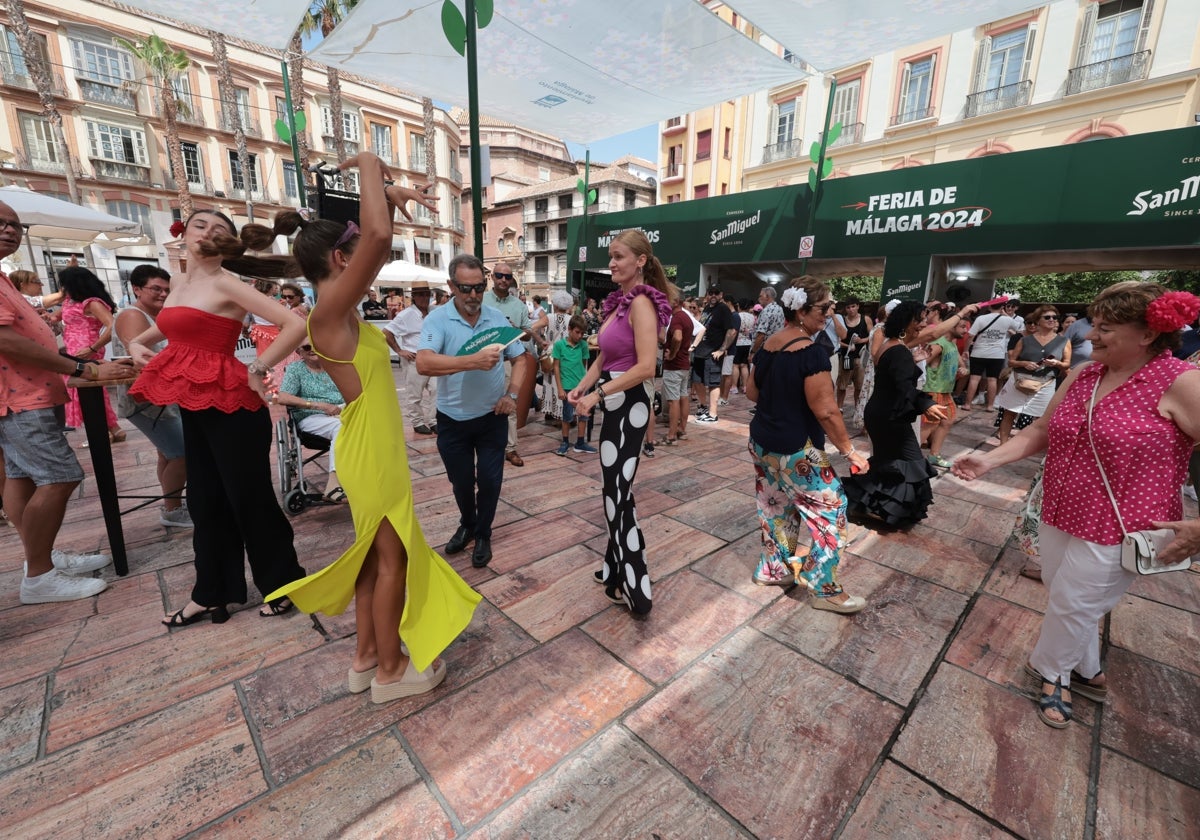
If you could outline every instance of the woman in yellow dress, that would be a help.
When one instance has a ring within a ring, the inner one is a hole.
[[[357,648],[348,676],[349,690],[356,693],[370,688],[373,702],[381,703],[430,691],[444,679],[446,666],[436,657],[468,626],[479,597],[427,543],[414,514],[402,420],[387,345],[379,329],[359,319],[357,307],[391,253],[393,204],[408,218],[405,204],[412,199],[432,209],[434,200],[418,190],[383,183],[390,174],[375,154],[363,153],[341,164],[340,169],[360,169],[362,228],[329,220],[306,221],[293,211],[276,217],[274,233],[287,234],[300,227],[292,250],[298,265],[316,288],[318,300],[308,319],[310,341],[346,401],[340,432],[335,444],[340,483],[348,496],[355,528],[356,542],[331,566],[269,594],[268,600],[286,596],[307,613],[341,614],[353,596],[356,601]]]

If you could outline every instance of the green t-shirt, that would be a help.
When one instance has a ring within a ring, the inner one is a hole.
[[[949,393],[953,390],[959,363],[959,352],[954,343],[944,336],[931,343],[943,349],[937,367],[926,365],[924,392],[929,393]]]
[[[589,353],[586,341],[582,341],[572,346],[565,337],[556,341],[551,352],[552,358],[559,360],[563,391],[569,391],[578,385],[585,374]]]

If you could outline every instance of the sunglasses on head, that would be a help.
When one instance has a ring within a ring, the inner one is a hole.
[[[514,274],[510,273],[497,272],[493,272],[493,277],[500,279],[505,279],[510,280],[514,279]]]
[[[458,291],[464,294],[482,294],[486,289],[487,282],[471,285],[455,283],[455,286]]]

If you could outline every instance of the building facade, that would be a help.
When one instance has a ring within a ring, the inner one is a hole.
[[[833,178],[1189,126],[1200,120],[1200,4],[1189,0],[1058,0],[1026,13],[895,50],[827,74],[813,76],[743,99],[747,114],[739,190],[751,190],[806,182],[811,168],[810,146],[821,137],[834,81],[832,121],[843,126],[827,153],[833,160]],[[679,129],[669,121],[659,126],[664,145],[659,164],[672,165],[665,146]],[[703,162],[685,148],[681,167],[704,174]],[[685,185],[695,180],[687,171],[671,170]],[[707,111],[681,118],[687,123],[708,119]],[[660,195],[670,195],[664,182]],[[702,197],[693,190],[686,198]]]
[[[0,148],[10,153],[0,166],[0,180],[66,198],[66,167],[74,173],[81,203],[140,223],[154,244],[124,249],[117,255],[96,248],[90,258],[114,286],[113,273],[142,262],[154,262],[179,271],[181,251],[171,245],[170,226],[179,215],[177,179],[185,179],[195,207],[222,210],[240,225],[250,220],[268,221],[281,209],[301,206],[291,147],[276,134],[276,121],[287,116],[280,54],[252,44],[227,39],[228,62],[233,81],[232,99],[240,117],[249,152],[247,172],[240,167],[230,114],[224,112],[214,47],[207,34],[188,26],[151,18],[123,6],[78,0],[25,4],[26,16],[51,71],[57,107],[64,121],[65,155],[54,142],[23,53],[6,13],[0,10],[0,96],[5,118],[0,125]],[[378,153],[400,183],[428,182],[424,120],[420,98],[342,74],[342,122],[348,156],[367,149]],[[465,245],[461,208],[462,180],[458,170],[459,127],[445,112],[434,109],[435,192],[440,197],[438,214],[417,207],[412,222],[395,225],[394,257],[442,268]],[[192,60],[174,82],[184,171],[172,172],[158,82],[116,38],[136,43],[152,32]],[[303,97],[295,95],[294,107],[305,111],[310,165],[318,160],[336,163],[327,76],[323,66],[306,62]],[[46,275],[48,261],[67,259],[69,253],[40,253],[37,269]],[[349,173],[337,186],[356,192],[356,174]]]

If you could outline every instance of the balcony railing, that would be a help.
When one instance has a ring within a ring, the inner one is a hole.
[[[136,110],[136,94],[129,90],[80,77],[77,80],[84,100],[114,106],[131,110]]]
[[[18,168],[51,174],[65,174],[66,168],[62,162],[51,160],[43,156],[31,156],[23,152],[17,152],[17,160]]]
[[[1151,52],[1148,50],[1069,69],[1065,95],[1070,95],[1111,86],[1144,79],[1148,73]]]
[[[256,121],[248,119],[246,114],[241,114],[241,127],[244,134],[248,136],[257,137],[262,137],[262,130],[260,125]],[[233,120],[230,112],[223,109],[219,111],[220,125],[220,129],[229,132],[234,132]]]
[[[764,146],[762,164],[767,164],[782,160],[790,159],[799,157],[803,154],[801,138],[794,138],[781,142]]]
[[[193,97],[181,98],[177,101],[176,118],[178,122],[190,125],[204,127],[206,123],[198,102]],[[158,117],[165,117],[164,111],[160,97],[156,96],[154,100],[154,114]]]
[[[385,151],[373,150],[375,153],[385,165],[391,166],[395,165],[395,160],[392,151]],[[332,135],[331,137],[331,143],[332,141]]]
[[[463,220],[460,218],[454,220],[453,225],[454,230],[459,233],[465,233],[465,228]]]
[[[889,123],[890,126],[896,126],[932,118],[936,115],[936,109],[932,106],[924,108],[916,108],[910,109],[892,116]]]
[[[22,88],[28,90],[36,90],[36,85],[31,76],[25,73],[19,73],[8,67],[3,67],[0,72],[4,84],[9,86]],[[62,77],[58,74],[52,74],[51,78],[52,92],[57,96],[66,96],[66,88]]]
[[[274,203],[272,196],[266,190],[258,189],[252,189],[247,197],[247,191],[243,188],[233,187],[228,192],[228,198],[235,199],[244,201],[248,200],[258,203]]]
[[[864,130],[864,123],[858,122],[856,123],[844,124],[841,132],[837,139],[828,147],[831,148],[861,143]]]
[[[449,175],[452,182],[461,185],[463,182],[463,177],[461,172],[456,166],[449,166]]]
[[[148,166],[92,157],[90,161],[97,178],[125,181],[147,185],[151,184],[150,171]]]
[[[535,209],[531,211],[527,209],[524,215],[525,222],[541,222],[567,218],[577,215],[578,208],[573,207],[559,207]]]
[[[213,191],[212,181],[206,178],[201,182],[194,182],[189,180],[187,185],[189,193],[194,195],[199,194],[211,195]],[[164,188],[174,191],[178,191],[178,186],[177,182],[174,178],[168,177],[164,179]]]
[[[556,251],[564,251],[568,246],[568,242],[566,238],[551,237],[546,239],[540,240],[535,239],[531,245],[527,240],[525,252],[529,254]]]
[[[684,168],[682,164],[678,163],[670,163],[660,169],[660,180],[664,182],[671,179],[684,177]]]
[[[1032,80],[1025,80],[1020,82],[974,93],[967,95],[966,114],[968,118],[1026,105],[1029,103],[1032,84]]]
[[[357,155],[359,151],[359,142],[344,137],[344,141],[347,156],[350,157]],[[331,134],[323,134],[322,136],[326,151],[330,153],[336,153],[335,142],[335,137]]]

